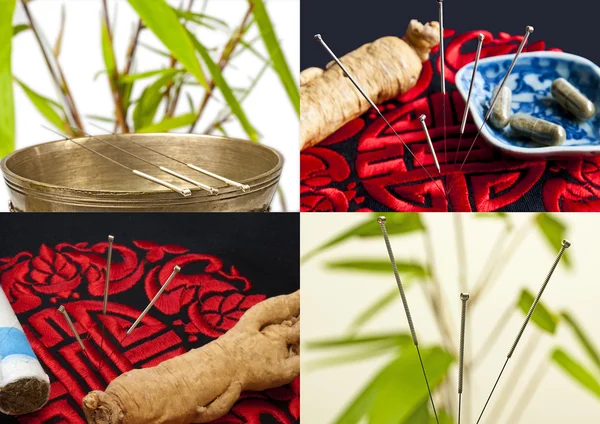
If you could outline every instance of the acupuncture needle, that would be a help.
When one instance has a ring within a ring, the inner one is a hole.
[[[87,136],[105,144],[137,159],[166,173],[182,180],[192,184],[212,194],[218,194],[218,189],[211,187],[187,177],[170,169],[156,164],[130,152],[112,143],[97,136],[95,136],[79,130],[81,132]]]
[[[494,392],[501,378],[504,371],[516,348],[543,294],[552,276],[566,249],[570,247],[572,243],[563,239],[561,248],[535,299],[513,344],[507,356],[506,360],[498,377],[476,423],[479,424]]]
[[[447,140],[446,101],[447,93],[446,89],[445,72],[445,54],[444,31],[444,13],[443,0],[437,0],[439,8],[439,18],[440,40],[441,73],[441,86],[442,92],[443,114],[444,140],[444,157],[445,163],[448,163],[447,154]]]
[[[76,330],[74,325],[69,315],[64,306],[65,305],[61,305],[58,309],[58,310],[64,317],[73,334],[80,346],[83,351],[87,350],[86,349],[85,346],[82,341],[80,336]]]
[[[439,164],[434,148],[433,143],[430,136],[426,122],[426,115],[421,115],[419,119],[423,128],[425,134],[427,139],[428,144],[435,162],[436,167],[439,173],[441,173],[440,165]]]
[[[43,128],[56,134],[62,137],[66,140],[70,141],[94,154],[99,156],[125,169],[142,178],[170,189],[171,190],[180,194],[185,197],[191,196],[191,191],[188,189],[183,189],[176,186],[167,182],[142,172],[131,168],[100,153],[66,136],[43,125],[42,126]]]
[[[478,37],[478,44],[474,66],[468,94],[463,118],[460,131],[460,135],[459,142],[457,148],[455,157],[454,164],[456,164],[458,158],[458,154],[460,150],[460,146],[463,138],[469,113],[470,106],[470,102],[479,64],[482,48],[483,43],[485,38],[484,34],[480,33]]]
[[[346,68],[325,42],[320,34],[315,34],[314,39],[320,43],[337,64],[360,93],[377,113],[403,145],[405,148],[415,160],[422,168],[427,175],[440,191],[441,193],[445,195],[444,190],[429,172],[423,164],[404,141],[376,105],[361,87],[355,79],[354,79]]]
[[[412,318],[402,283],[399,274],[389,238],[386,228],[386,217],[382,216],[378,218],[378,220],[384,239],[394,274],[399,290],[401,298],[410,330],[413,342],[417,351],[420,363],[433,409],[437,424],[439,424],[439,421],[434,401],[432,395],[429,383],[420,351],[417,337]]]
[[[89,124],[116,137],[120,139],[125,140],[138,146],[158,154],[183,165],[198,172],[218,180],[226,184],[240,189],[244,192],[248,191],[250,188],[250,186],[246,184],[242,184],[222,176],[214,173],[192,164],[189,164],[174,157],[165,154],[140,143],[134,141],[130,139],[125,139],[118,134],[112,132],[93,123]],[[214,188],[212,189],[217,192],[213,194],[218,194],[218,189]]]
[[[519,57],[528,41],[530,34],[534,32],[534,27],[530,26],[527,26],[525,35],[517,51],[509,68],[496,93],[490,105],[489,110],[484,119],[475,138],[471,144],[466,156],[465,157],[458,172],[461,172],[475,144],[482,132],[484,127],[489,119],[502,90],[505,85],[515,66]],[[450,193],[454,186],[449,187],[449,191]]]
[[[470,297],[468,293],[461,293],[460,298],[462,302],[461,323],[460,339],[459,362],[459,369],[458,392],[459,397],[458,416],[458,424],[462,423],[461,422],[462,397],[463,389],[463,384],[464,362],[464,346],[465,330],[466,322],[467,302]]]
[[[148,305],[136,320],[126,333],[126,336],[130,335],[131,333],[137,326],[153,306],[164,291],[174,278],[179,272],[181,268],[179,266],[175,266],[171,274]]]

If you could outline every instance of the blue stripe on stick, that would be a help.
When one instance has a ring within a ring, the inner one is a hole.
[[[23,331],[14,327],[0,327],[0,360],[8,356],[16,354],[26,355],[36,359],[36,357]]]

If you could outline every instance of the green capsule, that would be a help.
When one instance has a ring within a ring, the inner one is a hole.
[[[588,120],[594,117],[596,112],[594,103],[593,103],[575,87],[564,78],[559,78],[553,82],[551,90],[552,95],[560,105],[578,119],[584,121]]]
[[[521,113],[517,113],[511,117],[510,122],[511,127],[514,132],[519,135],[524,136],[538,143],[548,146],[553,146],[562,144],[566,139],[566,131],[562,126],[528,115]]]
[[[495,128],[499,130],[504,129],[509,123],[512,111],[512,92],[507,86],[503,87],[498,96],[490,117],[490,124]],[[494,92],[494,98],[497,95],[499,87],[497,87]]]

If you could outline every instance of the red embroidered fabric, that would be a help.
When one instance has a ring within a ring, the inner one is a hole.
[[[235,266],[227,266],[216,256],[191,252],[183,246],[161,245],[147,241],[136,241],[130,246],[114,244],[107,317],[102,314],[107,244],[63,243],[53,246],[42,245],[36,253],[21,252],[12,257],[0,259],[0,283],[21,323],[35,352],[51,379],[50,401],[41,411],[18,418],[24,424],[60,423],[83,424],[85,420],[80,407],[83,396],[91,390],[104,389],[109,382],[122,373],[135,368],[150,367],[208,342],[230,329],[247,309],[266,298]],[[215,422],[225,424],[253,424],[266,423],[289,424],[299,422],[299,378],[289,385],[260,393],[246,392],[227,415]],[[135,331],[125,339],[125,333],[166,279],[176,264],[183,268]],[[81,350],[62,316],[57,310],[58,304],[65,306],[86,346],[86,354]]]
[[[600,158],[596,157],[555,161],[537,160],[525,161],[505,156],[479,137],[462,171],[457,172],[478,130],[470,118],[460,152],[456,155],[465,103],[454,86],[456,71],[475,59],[476,40],[480,32],[486,35],[482,57],[515,53],[523,37],[502,33],[495,35],[486,31],[476,31],[456,36],[454,31],[448,29],[444,37],[449,40],[446,48],[447,110],[447,147],[449,164],[458,159],[455,166],[444,164],[443,104],[439,84],[440,59],[437,50],[425,64],[419,82],[410,92],[379,107],[421,162],[434,172],[433,160],[418,118],[422,113],[428,116],[427,122],[442,169],[442,176],[434,184],[381,119],[372,111],[349,123],[320,144],[301,153],[301,209],[306,212],[387,211],[421,212],[436,211],[486,212],[493,211],[540,211],[563,212],[600,210]],[[529,43],[525,51],[547,50],[544,41]],[[452,188],[447,200],[448,187]],[[444,193],[437,187],[444,187]]]

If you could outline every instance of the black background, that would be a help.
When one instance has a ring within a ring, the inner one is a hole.
[[[132,240],[152,241],[159,244],[175,244],[188,248],[191,252],[215,255],[228,263],[235,264],[242,274],[255,283],[256,289],[268,295],[279,292],[275,289],[278,282],[285,280],[288,288],[293,281],[299,288],[299,217],[295,214],[262,214],[240,213],[203,214],[6,214],[0,214],[0,257],[10,257],[22,251],[31,251],[34,255],[41,244],[46,244],[52,247],[61,242],[88,242],[92,244],[106,241],[109,234],[115,236],[115,243],[130,245]],[[260,286],[261,282],[265,282],[265,287]]]
[[[75,243],[87,241],[90,245],[106,241],[109,234],[115,235],[115,243],[132,247],[132,241],[151,241],[158,244],[175,244],[189,249],[191,253],[200,253],[214,255],[223,260],[225,266],[233,265],[253,283],[253,291],[270,296],[293,292],[299,288],[299,214],[239,214],[233,213],[211,214],[26,214],[2,213],[0,217],[0,257],[11,257],[22,251],[28,251],[37,256],[40,244],[47,244],[50,248],[61,242]],[[112,301],[124,303],[143,309],[147,303],[142,284],[132,299],[132,291],[111,296]],[[0,424],[17,424],[16,419],[0,414]],[[197,347],[184,342],[188,349]],[[200,270],[187,269],[191,274]],[[172,329],[177,332],[183,330],[179,327]],[[181,339],[185,341],[185,334],[180,334]],[[180,272],[185,275],[187,266]],[[265,418],[265,423],[272,422]]]
[[[596,63],[600,63],[600,47],[598,43],[598,2],[591,0],[550,1],[536,0],[446,0],[444,4],[445,27],[463,32],[474,30],[487,30],[495,34],[502,31],[515,35],[525,34],[525,26],[531,25],[536,29],[529,41],[545,40],[548,47],[556,47],[568,52],[586,57]],[[313,41],[313,34],[320,33],[333,51],[340,56],[380,37],[390,35],[403,36],[410,19],[417,19],[424,22],[438,21],[438,4],[436,0],[371,0],[367,1],[351,0],[301,0],[301,69],[313,66],[324,67],[331,59],[319,44]]]

